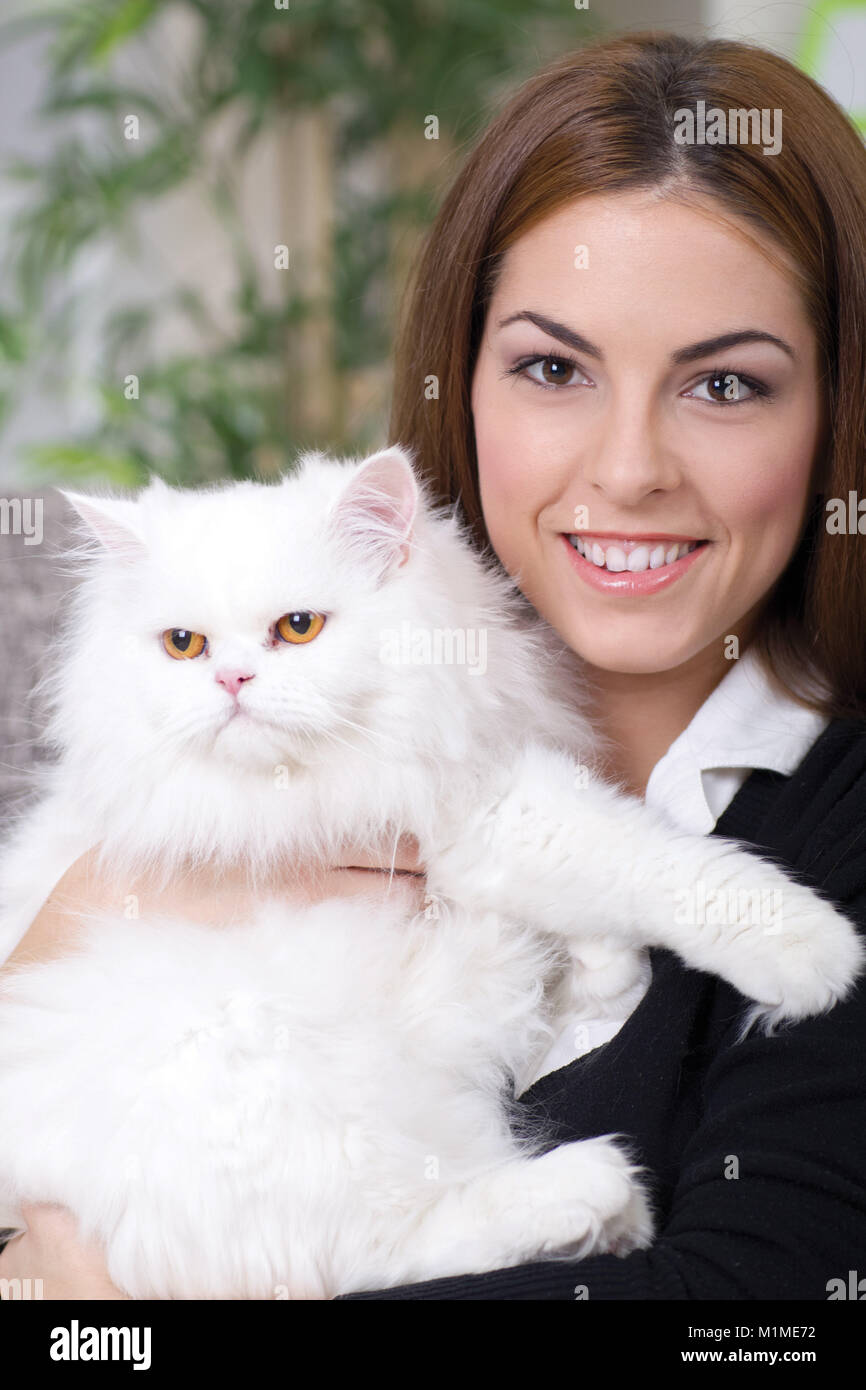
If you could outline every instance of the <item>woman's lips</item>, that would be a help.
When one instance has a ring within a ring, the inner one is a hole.
[[[673,584],[691,568],[708,547],[709,541],[699,541],[691,552],[672,562],[654,569],[611,571],[596,565],[576,551],[567,533],[560,533],[561,544],[565,547],[571,565],[585,582],[598,591],[623,595],[641,595],[652,594]],[[650,543],[638,541],[634,545]]]

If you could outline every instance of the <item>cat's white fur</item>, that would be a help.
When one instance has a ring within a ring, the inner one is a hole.
[[[863,967],[863,949],[849,921],[777,868],[721,840],[681,836],[647,808],[600,781],[577,660],[535,617],[503,574],[477,557],[454,516],[433,506],[400,448],[341,463],[312,452],[278,485],[239,483],[188,493],[154,481],[137,499],[70,496],[97,548],[82,550],[82,573],[45,687],[59,763],[46,771],[42,802],[18,824],[0,862],[0,959],[6,959],[66,866],[95,844],[118,885],[118,912],[92,913],[70,955],[11,971],[0,992],[0,1200],[61,1202],[106,1246],[109,1275],[136,1298],[332,1298],[336,1293],[603,1250],[623,1253],[651,1242],[654,1218],[625,1137],[605,1136],[558,1147],[509,1123],[508,1093],[529,1080],[566,1006],[596,1009],[632,981],[636,950],[653,944],[677,951],[688,964],[721,974],[757,1003],[743,1021],[767,1027],[833,1006]],[[148,866],[167,880],[195,863],[242,863],[254,878],[281,856],[334,857],[342,845],[373,846],[406,832],[418,837],[434,909],[414,915],[402,900],[340,899],[301,909],[265,898],[250,923],[222,929],[123,911],[123,877]],[[781,889],[785,916],[780,932],[740,921],[683,924],[676,892],[701,878],[715,888]],[[385,660],[387,633],[485,633],[485,664]],[[274,640],[274,621],[300,609],[327,614],[320,636],[300,646]],[[161,647],[160,633],[179,626],[208,636],[202,656],[176,662]],[[233,668],[252,678],[235,700],[214,677]]]

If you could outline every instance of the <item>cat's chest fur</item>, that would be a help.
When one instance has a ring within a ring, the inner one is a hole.
[[[98,920],[84,933],[75,956],[29,971],[11,985],[0,1014],[0,1052],[14,1059],[26,1038],[29,1062],[0,1077],[0,1106],[28,1136],[26,1162],[0,1139],[3,1181],[18,1190],[36,1187],[98,1225],[109,1209],[119,1213],[111,1244],[114,1275],[137,1297],[231,1297],[241,1286],[249,1297],[273,1297],[274,1286],[285,1282],[291,1297],[329,1297],[346,1286],[361,1231],[369,1278],[381,1247],[381,1278],[387,1278],[387,1251],[444,1189],[499,1163],[510,1142],[503,1099],[512,1067],[526,1075],[549,1041],[549,1005],[539,998],[540,983],[557,984],[566,957],[553,940],[487,913],[479,918],[445,903],[435,921],[408,913],[404,902],[358,897],[298,908],[271,901],[244,927],[216,928],[171,920]],[[298,1267],[295,1251],[318,1251],[318,1271]],[[82,1106],[90,1112],[89,1132],[81,1131]],[[352,1233],[349,1247],[341,1249],[339,1230]],[[198,1263],[185,1268],[184,1250]]]

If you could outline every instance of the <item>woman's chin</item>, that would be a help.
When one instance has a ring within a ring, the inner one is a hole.
[[[565,623],[557,628],[558,633],[588,668],[615,674],[647,676],[674,670],[683,666],[712,640],[710,636],[704,639],[696,636],[693,641],[684,641],[684,633],[678,632],[676,644],[670,641],[672,633],[640,630],[637,624],[632,632],[625,625],[617,631],[609,631],[604,634],[576,630]]]

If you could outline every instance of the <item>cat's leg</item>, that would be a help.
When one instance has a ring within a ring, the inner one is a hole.
[[[556,1254],[576,1260],[597,1253],[625,1254],[650,1244],[654,1231],[652,1209],[637,1176],[639,1170],[608,1136],[563,1145],[536,1157],[513,1157],[493,1171],[446,1190],[411,1227],[405,1228],[376,1271],[366,1270],[336,1290],[341,1293],[510,1267]]]
[[[767,1029],[779,1021],[823,1011],[845,996],[866,961],[866,949],[849,919],[816,892],[788,877],[778,866],[726,840],[677,832],[659,813],[590,776],[568,756],[539,745],[527,745],[508,768],[499,770],[468,811],[452,814],[446,845],[422,847],[430,891],[475,907],[503,912],[570,939],[608,937],[635,945],[672,949],[689,965],[719,975],[762,1006],[751,1011],[747,1026],[759,1018]]]

